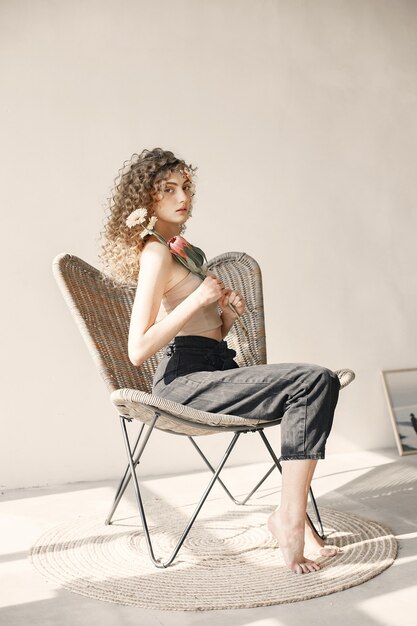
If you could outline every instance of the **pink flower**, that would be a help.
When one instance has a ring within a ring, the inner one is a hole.
[[[181,236],[174,236],[167,241],[167,244],[171,251],[172,252],[179,255],[185,259],[187,259],[187,255],[185,251],[186,248],[191,249],[191,246],[185,238]]]

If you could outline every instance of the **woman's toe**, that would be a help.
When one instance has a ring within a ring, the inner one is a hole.
[[[320,555],[324,557],[331,557],[335,556],[338,552],[338,548],[336,547],[325,546],[320,549]]]

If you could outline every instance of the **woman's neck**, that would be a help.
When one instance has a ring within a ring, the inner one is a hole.
[[[155,226],[155,230],[167,241],[173,237],[180,235],[180,229],[178,225],[174,224],[162,223],[158,221]]]

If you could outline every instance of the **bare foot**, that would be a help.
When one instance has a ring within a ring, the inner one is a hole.
[[[340,551],[336,546],[332,546],[326,543],[314,530],[306,518],[305,527],[305,553],[311,556],[333,557]]]
[[[327,544],[314,530],[306,518],[304,533],[304,552],[306,555],[318,557],[334,557],[339,551],[338,547]],[[274,517],[276,512],[272,513],[268,521],[267,527],[279,543],[278,535],[279,531],[278,530],[279,517]]]
[[[320,569],[320,567],[315,561],[308,559],[304,556],[304,525],[294,524],[290,517],[281,512],[281,510],[277,510],[268,518],[267,525],[269,530],[278,541],[283,557],[288,568],[292,571],[299,574],[309,573]]]

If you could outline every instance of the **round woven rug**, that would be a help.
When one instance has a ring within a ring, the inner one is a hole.
[[[322,520],[329,537],[327,541],[342,548],[334,558],[320,558],[321,571],[303,575],[294,574],[285,567],[277,543],[266,528],[267,515],[275,508],[257,503],[235,508],[225,497],[206,502],[172,566],[165,569],[155,568],[150,561],[144,536],[137,514],[131,509],[120,512],[111,526],[105,526],[102,518],[81,516],[53,528],[44,534],[31,549],[29,557],[37,570],[48,580],[70,591],[101,600],[150,609],[195,611],[255,607],[300,601],[341,591],[362,583],[377,575],[392,564],[397,552],[397,543],[390,530],[374,522],[329,509],[321,509]],[[179,508],[167,515],[167,510],[159,500],[146,503],[150,530],[156,556],[166,559],[171,553],[196,504]]]

